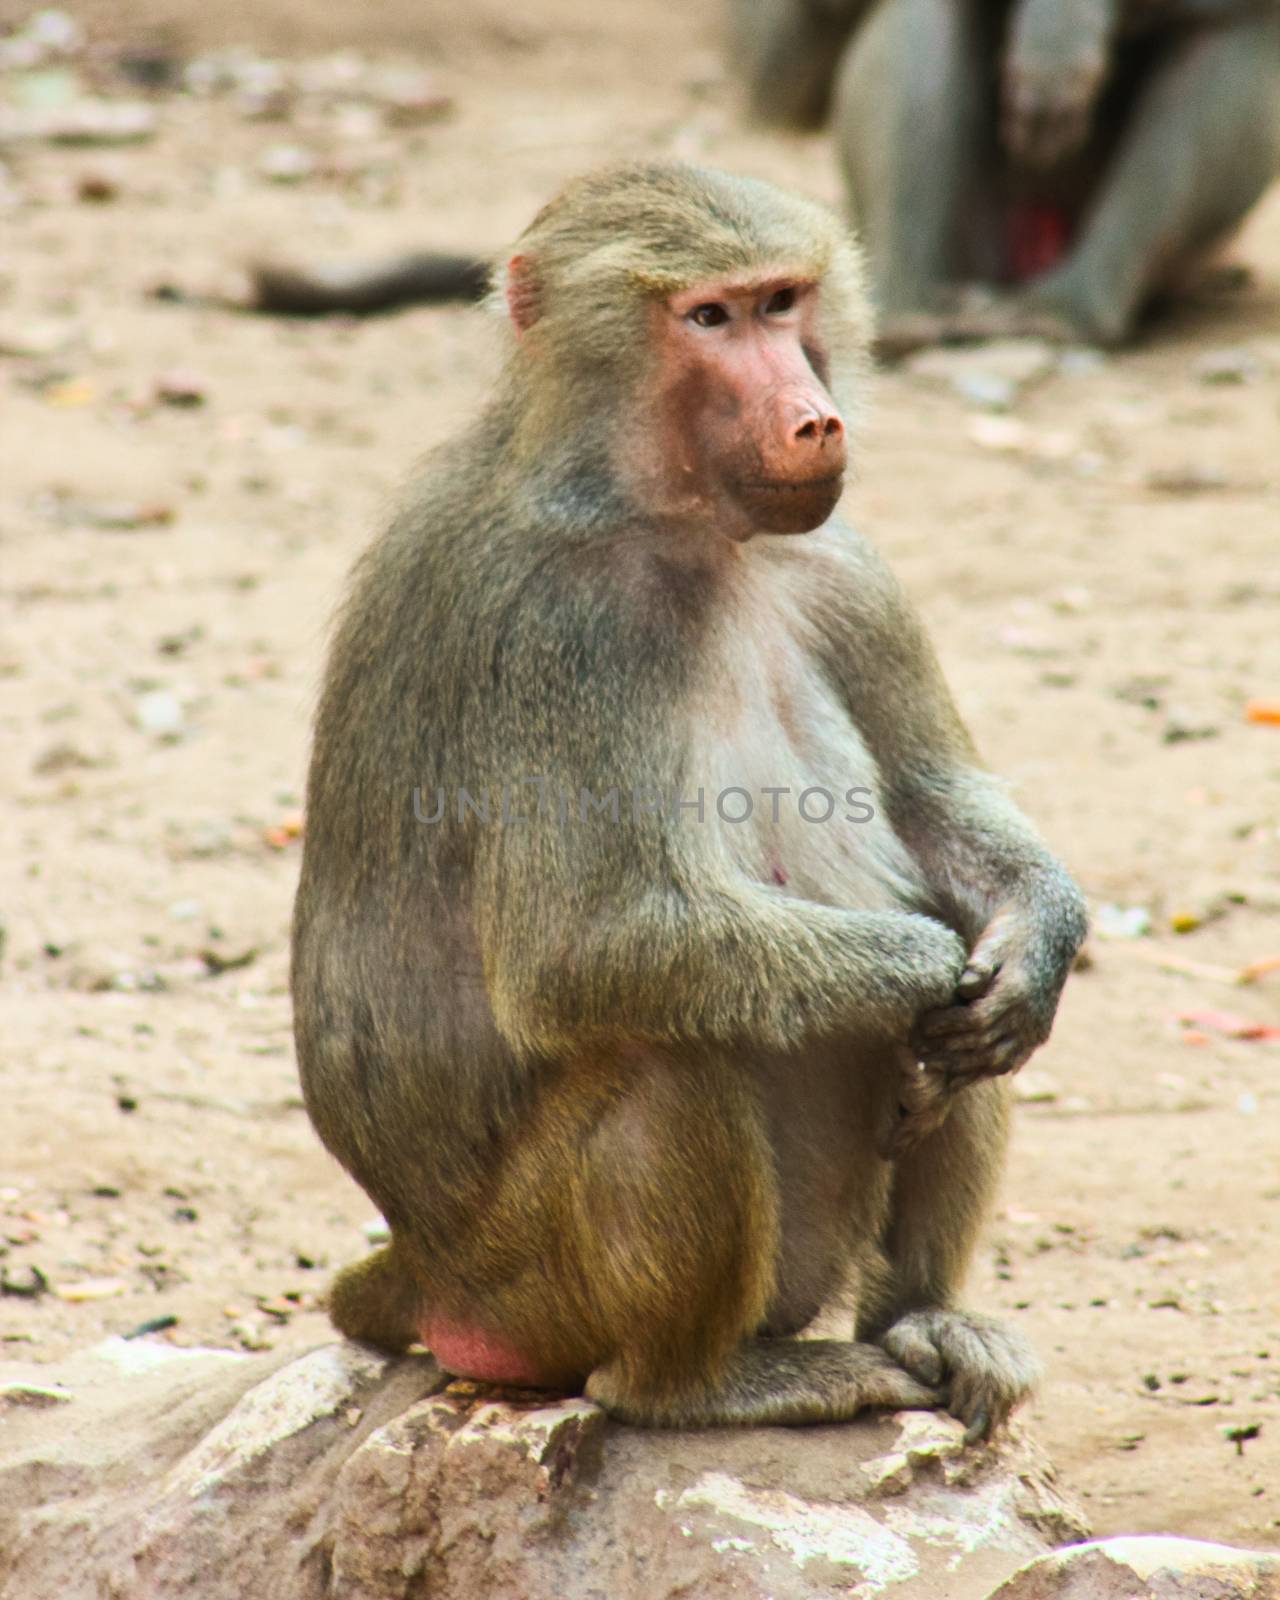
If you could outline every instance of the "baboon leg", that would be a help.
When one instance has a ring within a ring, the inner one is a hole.
[[[433,1315],[424,1323],[425,1341],[448,1371],[500,1381],[579,1385],[616,1416],[635,1423],[679,1426],[844,1420],[870,1404],[934,1406],[938,1397],[874,1346],[755,1338],[775,1292],[779,1238],[777,1179],[758,1096],[741,1064],[711,1055],[693,1061],[634,1051],[612,1071],[598,1060],[581,1073],[566,1069],[525,1124],[519,1146],[470,1244],[470,1311],[449,1291],[450,1318]]]
[[[1194,255],[1232,231],[1280,171],[1280,14],[1189,33],[1160,60],[1140,94],[1074,252],[1026,293],[1026,305],[1058,313],[1079,336],[1109,344],[1123,341],[1152,291]]]
[[[882,319],[930,310],[940,288],[962,279],[990,275],[970,256],[976,240],[995,231],[982,228],[983,174],[994,164],[993,19],[969,0],[884,0],[860,28],[846,54],[836,92],[836,137],[854,217],[870,257],[874,293]]]
[[[816,130],[826,121],[840,53],[870,0],[733,0],[728,12],[731,55],[744,85],[751,114],[769,125]]]
[[[622,1421],[660,1426],[695,1427],[726,1425],[798,1424],[847,1421],[869,1406],[934,1409],[942,1402],[938,1388],[918,1382],[883,1349],[870,1344],[829,1340],[758,1339],[746,1342],[733,1353],[723,1373],[695,1389],[674,1392],[630,1378],[620,1367],[606,1366],[591,1374],[585,1393]]]
[[[883,1247],[891,1267],[877,1304],[869,1299],[860,1310],[858,1335],[875,1341],[922,1384],[946,1390],[948,1408],[966,1424],[971,1438],[983,1436],[1025,1396],[1039,1375],[1036,1358],[1022,1337],[994,1320],[954,1309],[954,1302],[991,1203],[1004,1159],[1009,1117],[1008,1079],[985,1079],[956,1092],[949,1116],[936,1130],[920,1139],[896,1162],[890,1216]]]
[[[412,1272],[394,1243],[339,1271],[329,1292],[329,1313],[336,1328],[348,1338],[373,1344],[390,1351],[402,1351],[418,1339],[422,1318],[421,1294]]]

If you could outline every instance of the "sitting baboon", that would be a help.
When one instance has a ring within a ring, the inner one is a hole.
[[[855,246],[826,211],[761,183],[671,164],[614,168],[573,182],[541,212],[496,274],[508,328],[505,370],[485,411],[433,455],[401,512],[360,561],[334,639],[315,730],[291,980],[306,1105],[322,1138],[383,1210],[391,1245],[338,1275],[330,1307],[340,1330],[397,1350],[422,1341],[449,1372],[502,1382],[579,1386],[623,1419],[672,1424],[838,1421],[869,1405],[947,1406],[979,1435],[1024,1394],[1035,1366],[1020,1337],[954,1303],[1003,1159],[1010,1073],[1046,1038],[1084,925],[1080,894],[972,750],[917,616],[870,545],[835,516],[848,450],[841,407],[859,400],[869,326]],[[848,1306],[850,1341],[793,1339],[832,1301]]]

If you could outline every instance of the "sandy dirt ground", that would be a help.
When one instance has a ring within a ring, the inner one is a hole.
[[[3,1045],[0,1080],[0,1358],[47,1358],[160,1318],[175,1342],[294,1347],[326,1336],[319,1298],[332,1268],[362,1253],[373,1208],[318,1147],[301,1108],[291,1051],[286,952],[309,724],[326,627],[346,570],[422,449],[466,424],[491,367],[483,317],[462,308],[422,309],[363,324],[288,325],[151,296],[157,284],[203,285],[270,245],[341,255],[423,243],[499,248],[565,176],[600,158],[648,152],[699,158],[839,199],[838,173],[826,141],[745,132],[721,64],[712,5],[385,4],[147,0],[74,7],[97,46],[78,66],[133,99],[109,65],[122,42],[194,53],[231,42],[299,62],[304,91],[277,121],[271,81],[153,97],[156,138],[114,151],[19,144],[0,151],[0,736],[3,740]],[[1233,251],[1248,281],[1198,295],[1137,351],[1101,360],[1075,354],[1026,382],[1003,414],[962,364],[883,374],[871,395],[847,509],[879,542],[919,601],[979,743],[1102,907],[1146,912],[1147,934],[1091,941],[1092,965],[1070,983],[1054,1039],[1024,1074],[1007,1185],[972,1274],[971,1301],[1016,1321],[1044,1354],[1049,1373],[1029,1415],[1101,1532],[1163,1530],[1280,1547],[1280,1042],[1179,1021],[1205,1009],[1280,1025],[1280,971],[1240,987],[1239,970],[1280,952],[1280,729],[1247,719],[1250,698],[1280,696],[1280,192],[1272,192]],[[426,66],[453,109],[435,121],[365,91],[374,66]]]

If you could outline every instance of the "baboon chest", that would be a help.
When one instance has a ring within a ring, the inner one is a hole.
[[[691,741],[684,791],[683,825],[706,828],[710,846],[738,872],[801,898],[853,908],[886,908],[919,903],[920,888],[912,859],[893,831],[885,807],[878,768],[849,709],[816,660],[781,622],[766,618],[717,646]]]

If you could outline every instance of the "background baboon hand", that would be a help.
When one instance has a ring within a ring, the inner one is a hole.
[[[1029,167],[1046,168],[1075,153],[1085,143],[1093,120],[1096,101],[1108,73],[1112,7],[1103,0],[1025,0],[1014,15],[1004,67],[1002,90],[1002,138],[1011,157]]]
[[[943,1075],[950,1086],[960,1087],[979,1078],[1016,1071],[1050,1035],[1060,984],[1052,980],[1037,955],[1035,926],[1019,908],[1000,911],[977,941],[958,982],[952,1004],[921,1015],[911,1043],[922,1066]]]

